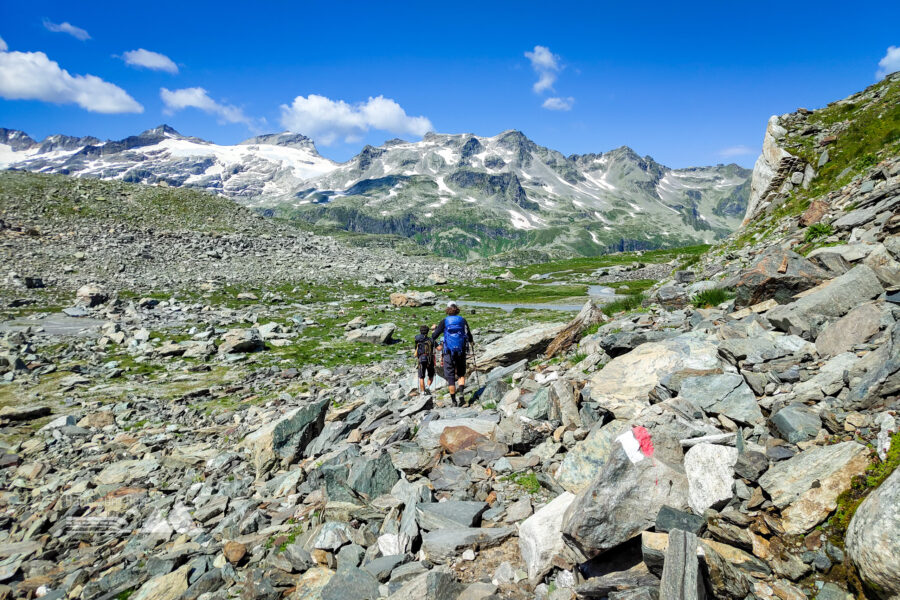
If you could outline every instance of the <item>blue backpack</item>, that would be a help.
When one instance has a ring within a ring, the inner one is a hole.
[[[461,316],[455,315],[445,317],[444,322],[444,352],[450,354],[456,354],[465,352],[466,340],[465,321]]]

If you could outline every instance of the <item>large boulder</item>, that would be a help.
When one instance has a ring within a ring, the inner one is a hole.
[[[577,495],[565,513],[562,530],[566,543],[579,551],[586,558],[591,558],[628,540],[654,526],[656,517],[662,505],[684,510],[687,506],[688,481],[684,473],[656,458],[647,458],[620,445],[611,454],[590,485]]]
[[[688,481],[688,498],[691,509],[699,516],[708,508],[719,508],[732,498],[734,482],[734,466],[738,457],[738,450],[733,447],[701,443],[690,448],[685,455],[684,466]]]
[[[833,356],[851,350],[857,345],[866,341],[879,330],[883,313],[875,304],[866,303],[854,308],[841,318],[825,327],[815,340],[816,350],[823,356]]]
[[[729,282],[736,291],[735,306],[751,306],[772,298],[780,304],[790,303],[795,294],[813,287],[828,277],[827,273],[803,257],[793,252],[776,247],[768,250],[748,269],[743,271],[733,280]]]
[[[366,342],[376,344],[388,344],[393,341],[392,336],[397,327],[394,323],[384,323],[377,325],[373,325],[352,330],[346,333],[346,339],[350,341]]]
[[[884,290],[874,272],[867,265],[858,265],[846,273],[810,291],[794,302],[774,308],[767,313],[768,320],[782,331],[796,330],[811,333],[814,337],[821,329],[821,325],[828,320],[835,320],[843,316],[855,307],[881,294]]]
[[[566,327],[567,323],[553,323],[549,324],[536,324],[511,333],[487,345],[477,356],[478,369],[489,369],[499,366],[509,365],[525,358],[530,358],[545,351],[548,346]]]
[[[303,406],[293,409],[277,420],[268,423],[245,437],[241,443],[241,447],[246,448],[252,455],[257,475],[262,475],[280,459],[288,463],[293,462],[302,452],[306,445],[321,433],[329,403],[326,398]]]
[[[104,303],[108,300],[109,296],[101,286],[94,284],[87,284],[80,287],[76,292],[76,301],[77,305],[87,307],[94,307]]]
[[[575,495],[569,492],[564,492],[525,520],[519,527],[519,549],[528,571],[529,578],[534,579],[547,573],[553,567],[552,560],[565,550],[565,544],[562,536],[561,529],[565,513],[571,503],[575,499]]]
[[[247,329],[233,329],[226,332],[223,336],[222,342],[217,349],[220,354],[241,353],[255,352],[265,349],[265,343],[256,328],[251,328]]]
[[[900,598],[900,469],[897,469],[874,491],[859,506],[850,523],[845,540],[846,549],[850,557],[859,570],[861,577],[882,598]]]
[[[836,508],[838,495],[849,488],[853,477],[863,473],[868,465],[868,448],[853,441],[827,446],[817,446],[804,451],[787,460],[775,463],[759,480],[760,485],[770,497],[774,505],[782,510],[783,526],[788,534],[804,534],[823,521]]]
[[[591,398],[603,408],[613,413],[617,418],[628,419],[638,416],[649,404],[649,394],[659,383],[664,376],[681,371],[691,371],[699,374],[716,372],[721,368],[716,345],[707,339],[690,334],[684,334],[667,340],[642,344],[630,352],[611,360],[604,368],[593,375],[590,381]]]
[[[430,306],[436,304],[436,296],[434,292],[429,291],[425,292],[410,291],[404,292],[396,292],[391,294],[389,298],[392,305],[399,307],[409,307]]]

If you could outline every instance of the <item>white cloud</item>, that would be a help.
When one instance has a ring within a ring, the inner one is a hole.
[[[81,28],[75,26],[67,22],[57,24],[45,19],[42,23],[46,29],[52,32],[57,32],[66,33],[82,41],[90,39],[91,37],[87,31]]]
[[[91,112],[106,113],[143,113],[143,106],[121,88],[92,75],[71,75],[56,62],[51,60],[42,52],[6,52],[6,43],[0,53],[0,97],[8,99],[38,100],[61,104],[74,103]]]
[[[880,80],[892,73],[900,70],[900,47],[890,46],[885,55],[878,63],[879,68],[876,74],[877,79]]]
[[[4,52],[8,49],[8,45],[7,44],[3,39],[4,38],[0,37],[0,52]]]
[[[331,145],[340,138],[349,143],[358,142],[366,132],[372,129],[387,131],[399,135],[407,134],[421,136],[433,129],[430,120],[423,116],[412,117],[394,100],[382,96],[370,97],[367,101],[352,105],[342,100],[335,101],[321,95],[311,94],[307,97],[297,96],[291,105],[281,105],[281,123],[286,129],[306,135],[324,145]]]
[[[560,97],[549,97],[543,102],[542,107],[549,110],[562,111],[567,111],[571,110],[575,100],[573,97],[562,98]]]
[[[160,96],[166,107],[164,112],[170,115],[187,108],[196,108],[210,114],[216,115],[221,122],[232,123],[242,123],[253,129],[258,129],[258,121],[244,114],[243,110],[233,105],[220,103],[212,99],[204,88],[197,87],[174,90],[160,88]]]
[[[719,151],[719,156],[727,158],[748,155],[757,154],[760,150],[744,145],[737,145],[725,148]]]
[[[538,81],[534,83],[533,87],[534,93],[541,93],[548,90],[553,90],[553,85],[557,78],[557,74],[560,70],[559,57],[553,54],[548,47],[536,45],[533,51],[527,51],[523,54],[530,60],[533,69],[538,75]]]
[[[152,70],[164,71],[173,74],[178,74],[178,67],[168,56],[141,48],[139,49],[125,52],[122,57],[126,64],[136,67],[140,67]]]

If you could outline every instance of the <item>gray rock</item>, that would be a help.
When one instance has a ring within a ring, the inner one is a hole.
[[[517,331],[503,337],[498,340],[487,345],[479,352],[478,359],[479,369],[491,369],[498,366],[506,366],[524,359],[532,357],[543,352],[554,338],[566,327],[567,323],[552,323],[550,324],[536,324]]]
[[[688,377],[683,380],[679,393],[680,397],[691,402],[708,413],[716,415],[722,414],[733,420],[743,424],[752,425],[764,423],[764,417],[757,403],[755,395],[740,375],[731,373],[718,375],[711,375],[703,377]]]
[[[20,406],[8,405],[0,408],[0,419],[4,419],[12,421],[23,421],[36,419],[50,414],[51,410],[49,406],[34,406],[36,405]]]
[[[768,320],[783,331],[794,329],[816,335],[824,321],[842,317],[855,307],[881,294],[884,290],[874,272],[867,265],[858,265],[846,273],[830,281],[827,286],[818,289],[791,303],[774,308],[767,313]]]
[[[598,599],[610,597],[614,594],[649,588],[659,588],[659,579],[650,573],[637,569],[632,570],[614,572],[598,577],[593,577],[575,587],[575,594],[579,599],[583,598]]]
[[[321,600],[344,600],[351,598],[362,600],[375,600],[380,597],[378,580],[365,570],[354,567],[349,567],[339,570],[329,581],[321,591]]]
[[[345,337],[350,341],[364,342],[383,345],[391,343],[393,334],[397,328],[394,323],[383,323],[385,324],[374,325],[352,330],[346,333]]]
[[[465,586],[457,581],[451,573],[441,570],[433,570],[422,574],[406,582],[400,589],[389,596],[389,600],[456,600],[463,591]]]
[[[390,555],[377,558],[363,565],[362,569],[366,571],[378,580],[384,582],[388,580],[395,569],[407,561],[406,555]]]
[[[849,487],[853,477],[864,472],[868,465],[868,449],[855,442],[844,442],[834,445],[813,447],[783,461],[775,463],[759,480],[760,485],[768,494],[774,505],[782,510],[782,524],[786,532],[794,534],[805,533],[823,520],[836,508],[838,495]]]
[[[659,532],[668,532],[677,529],[699,535],[706,523],[705,519],[701,516],[695,515],[685,511],[678,510],[668,506],[662,506],[657,515],[655,525],[655,530]]]
[[[805,258],[791,251],[775,247],[769,249],[748,269],[742,271],[734,278],[727,283],[736,289],[735,306],[751,306],[773,298],[780,304],[785,304],[791,301],[792,297],[799,292],[809,289],[827,278],[828,274]]]
[[[865,258],[864,263],[872,269],[885,288],[895,288],[900,287],[900,262],[894,259],[883,244],[878,244],[872,252]]]
[[[473,501],[457,501],[452,500],[438,503],[419,503],[416,508],[417,521],[421,530],[430,531],[444,528],[475,527],[480,523],[481,516],[489,507],[488,503]]]
[[[591,399],[620,419],[634,418],[649,406],[649,393],[659,384],[662,377],[681,370],[712,371],[720,368],[716,344],[694,334],[684,334],[667,340],[642,344],[631,352],[613,359],[600,371],[593,375],[590,381]],[[634,373],[641,373],[641,377],[635,377]]]
[[[265,349],[265,343],[260,336],[258,330],[254,328],[248,329],[234,329],[230,330],[223,335],[223,339],[217,351],[221,354],[254,352]]]
[[[563,523],[562,532],[567,543],[589,558],[629,540],[654,525],[659,509],[665,505],[681,510],[687,506],[688,481],[684,473],[655,458],[639,460],[634,464],[622,447],[614,449],[589,486],[579,493],[566,512]]]
[[[705,598],[705,590],[703,580],[699,573],[699,566],[697,556],[698,544],[697,535],[676,529],[670,533],[660,585],[659,600],[699,600]]]
[[[302,452],[306,445],[314,439],[323,430],[325,414],[329,405],[329,399],[323,399],[291,410],[278,420],[267,424],[246,436],[240,445],[251,452],[258,476],[264,473],[279,459],[289,463],[294,461]]]
[[[823,356],[834,356],[851,350],[857,345],[866,341],[879,330],[881,323],[882,311],[872,303],[866,303],[854,308],[839,320],[826,326],[818,336],[815,343],[819,354]]]
[[[577,443],[566,454],[556,475],[556,479],[563,488],[573,493],[578,493],[588,486],[605,463],[617,444],[615,440],[627,427],[623,421],[613,421],[601,427],[595,427],[585,439]]]
[[[803,404],[795,403],[787,406],[778,411],[772,418],[773,423],[784,438],[791,443],[796,443],[815,438],[821,427],[821,421],[818,415],[809,407]]]
[[[900,470],[895,470],[885,481],[864,500],[855,513],[847,530],[845,547],[850,557],[859,570],[862,579],[879,593],[883,598],[895,598],[900,596]]]
[[[499,528],[447,528],[422,534],[422,547],[429,560],[440,563],[449,561],[467,548],[477,549],[495,547],[516,533],[514,528],[503,527]]]
[[[768,458],[763,453],[751,450],[746,450],[740,453],[734,467],[736,475],[755,483],[761,475],[769,468]]]
[[[865,372],[860,374],[860,381],[851,387],[847,400],[849,406],[855,409],[864,409],[875,405],[882,398],[896,393],[900,388],[900,322],[896,322],[890,329],[885,343],[859,361],[866,367]]]

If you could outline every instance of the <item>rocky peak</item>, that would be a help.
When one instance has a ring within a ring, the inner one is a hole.
[[[25,133],[19,130],[0,128],[0,144],[9,145],[15,151],[21,151],[32,147],[38,143]]]
[[[318,154],[314,141],[302,134],[286,131],[284,132],[259,135],[248,139],[240,143],[240,145],[268,144],[301,149],[313,152]]]

